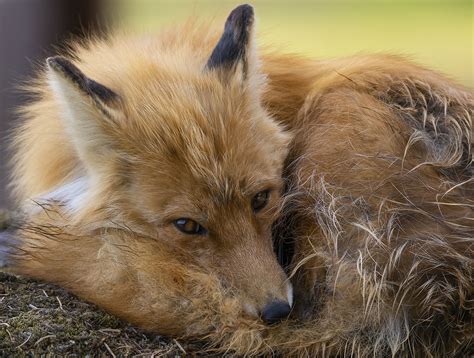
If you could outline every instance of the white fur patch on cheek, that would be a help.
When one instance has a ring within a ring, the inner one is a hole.
[[[62,203],[65,207],[67,211],[72,212],[76,212],[80,210],[84,205],[86,201],[89,188],[89,183],[87,177],[80,177],[59,187],[48,193],[39,197],[36,201],[40,203],[45,202],[53,201]]]
[[[289,306],[292,307],[293,305],[293,287],[291,283],[288,283],[287,292],[287,297]]]

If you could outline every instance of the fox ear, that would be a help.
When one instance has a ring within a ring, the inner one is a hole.
[[[99,164],[104,159],[101,155],[110,151],[113,141],[108,135],[106,127],[115,124],[122,115],[121,99],[115,92],[84,75],[75,65],[65,58],[61,57],[52,57],[47,59],[49,82],[55,96],[64,111],[63,118],[66,130],[75,146],[79,157],[88,168],[95,163]]]
[[[224,31],[220,39],[207,62],[206,68],[212,70],[221,70],[225,73],[234,73],[237,71],[241,71],[243,79],[247,78],[249,73],[254,65],[255,51],[253,47],[254,38],[254,11],[252,6],[245,4],[237,7],[231,12],[226,21]]]

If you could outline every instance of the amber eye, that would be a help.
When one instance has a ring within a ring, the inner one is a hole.
[[[256,213],[258,212],[266,206],[268,202],[270,191],[271,190],[266,190],[260,192],[256,194],[252,200],[251,204],[254,211]]]
[[[208,232],[205,228],[195,221],[191,219],[185,218],[181,218],[174,221],[174,225],[175,225],[177,229],[186,234],[193,235],[204,235]]]

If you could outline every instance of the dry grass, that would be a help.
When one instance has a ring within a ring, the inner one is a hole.
[[[13,356],[17,357],[46,355],[61,356],[83,356],[88,355],[110,357],[143,357],[162,356],[169,357],[182,356],[196,349],[183,343],[141,331],[91,305],[81,301],[61,288],[46,284],[20,278],[0,272],[0,356]]]

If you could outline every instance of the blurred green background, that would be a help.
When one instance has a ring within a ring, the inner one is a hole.
[[[378,0],[369,1],[353,0],[322,0],[316,1],[292,0],[258,0],[249,2],[255,7],[258,20],[259,42],[265,44],[272,44],[281,51],[302,53],[312,57],[324,58],[350,55],[361,52],[386,52],[403,54],[429,67],[443,72],[470,87],[474,86],[473,69],[473,23],[472,0],[458,0],[433,1],[423,0],[414,1]],[[159,29],[163,25],[178,23],[191,16],[207,19],[223,19],[231,9],[244,1],[178,0],[124,0],[122,13],[125,26],[144,31]]]

